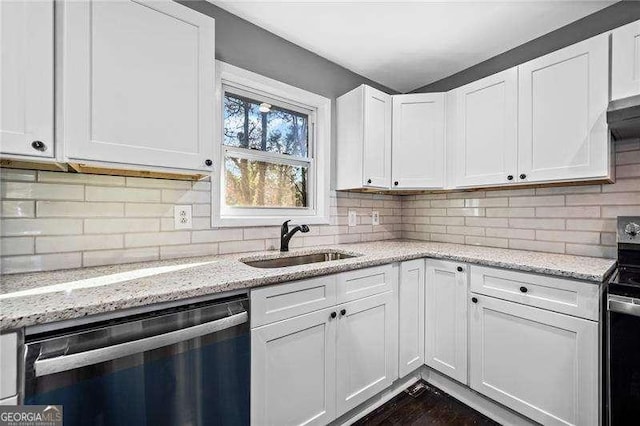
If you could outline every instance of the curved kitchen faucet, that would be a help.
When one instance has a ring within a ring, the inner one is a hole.
[[[303,233],[309,232],[309,227],[306,225],[300,225],[296,226],[289,231],[288,223],[291,221],[289,219],[282,224],[281,229],[281,244],[280,251],[285,252],[289,251],[289,242],[295,233],[299,231]]]

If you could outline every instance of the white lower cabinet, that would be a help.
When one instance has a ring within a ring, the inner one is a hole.
[[[400,266],[400,276],[398,289],[399,299],[398,320],[399,324],[398,335],[399,356],[398,361],[400,378],[405,376],[424,364],[425,293],[425,261],[420,259],[403,262]]]
[[[251,363],[251,424],[256,425],[321,425],[326,424],[335,418],[336,340],[336,324],[338,319],[332,319],[331,314],[336,308],[330,308],[275,323],[252,330],[251,337],[252,348]]]
[[[425,364],[463,383],[467,384],[467,274],[466,267],[459,263],[428,259],[426,263],[425,344]]]
[[[470,336],[470,384],[471,388],[538,422],[547,425],[597,425],[599,417],[598,380],[598,323],[587,320],[481,295],[471,294],[469,330]]]
[[[394,318],[395,311],[392,291],[355,301],[339,306],[337,340],[337,415],[340,416],[389,386],[393,382],[397,363],[396,351],[397,346],[394,342],[396,338],[395,329],[397,322]]]
[[[251,332],[251,425],[324,425],[384,390],[397,378],[398,362],[398,335],[396,279],[391,276],[391,271],[397,271],[393,264],[253,290],[251,295],[252,313],[257,313]],[[344,295],[337,300],[348,299],[340,288],[351,283],[361,283],[366,293],[387,286],[390,290],[335,305],[335,292]],[[286,319],[272,314],[284,308],[290,315]],[[319,303],[323,305],[334,299],[333,305],[311,312]],[[280,321],[257,326],[276,319]]]

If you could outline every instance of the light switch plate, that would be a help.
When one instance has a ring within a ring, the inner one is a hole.
[[[379,212],[377,211],[372,211],[372,216],[371,214],[372,220],[372,225],[379,225],[380,223]]]
[[[349,210],[348,213],[348,226],[356,226],[357,224],[357,212],[354,210]]]
[[[174,208],[174,229],[192,229],[192,205],[175,205]]]

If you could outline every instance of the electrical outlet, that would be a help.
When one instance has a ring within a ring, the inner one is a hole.
[[[192,205],[175,205],[174,208],[174,229],[192,229]]]
[[[348,213],[348,226],[356,226],[357,224],[357,212],[354,210],[349,210]]]
[[[372,211],[372,225],[379,225],[380,223],[379,212],[377,211]]]

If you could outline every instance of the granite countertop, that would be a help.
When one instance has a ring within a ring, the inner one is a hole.
[[[295,249],[284,255],[274,251],[171,260],[2,276],[0,287],[0,331],[64,320],[123,309],[208,295],[234,290],[244,289],[395,262],[425,257],[451,260],[570,278],[598,284],[606,280],[615,267],[615,260],[444,243],[409,241],[380,241],[367,243],[333,245],[308,249]],[[279,257],[318,252],[326,249],[362,255],[347,259],[282,268],[262,269],[245,265],[239,260]]]

